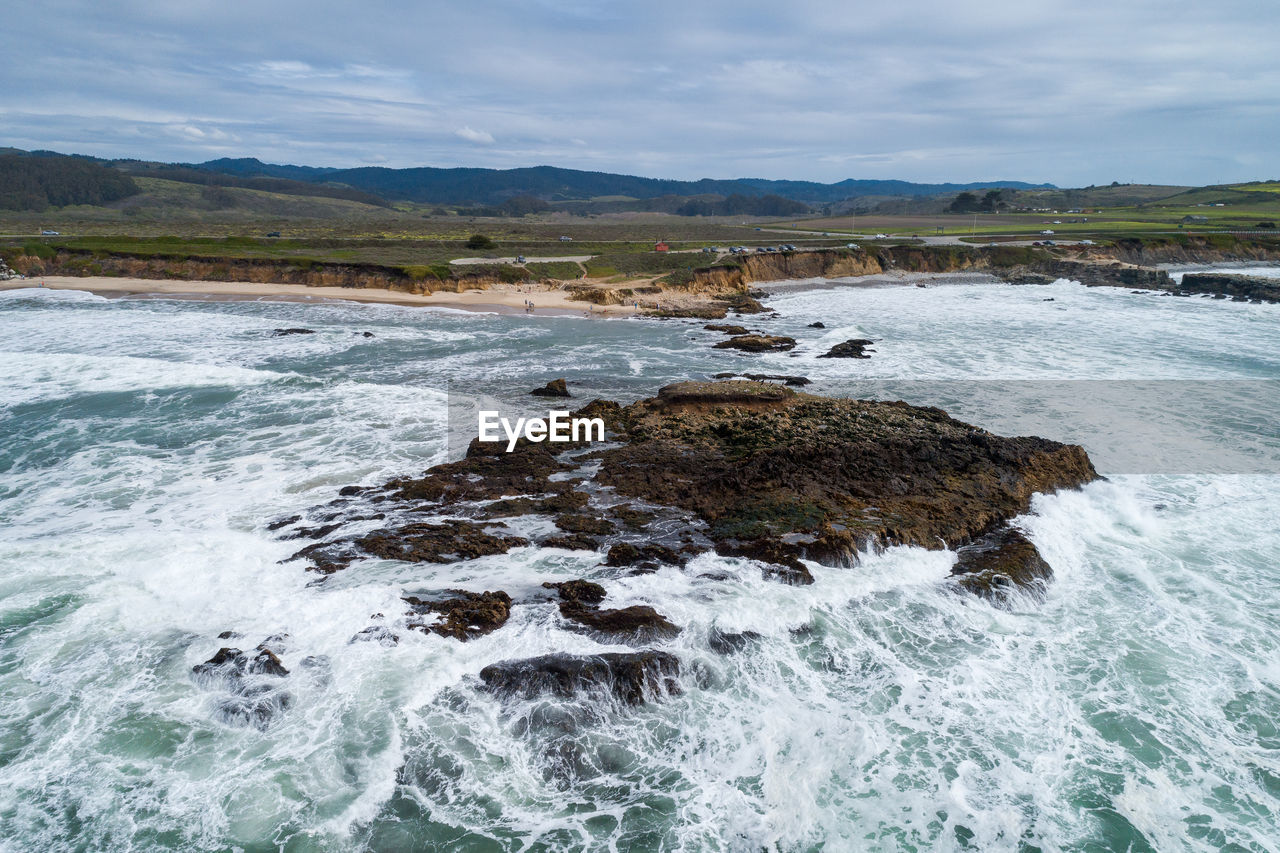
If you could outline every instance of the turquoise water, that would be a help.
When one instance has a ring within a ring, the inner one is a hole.
[[[838,393],[864,379],[1280,380],[1280,308],[1208,300],[1137,296],[1121,290],[959,283],[922,288],[779,287],[768,327],[801,339],[797,353],[749,357],[709,349],[719,337],[692,323],[479,315],[383,306],[105,299],[77,292],[0,293],[0,827],[0,850],[1256,850],[1280,850],[1280,480],[1270,474],[1108,470],[1110,480],[1040,500],[1021,522],[1057,572],[1046,603],[1005,611],[940,590],[954,554],[900,548],[867,557],[853,570],[816,567],[813,587],[766,583],[749,564],[705,554],[682,570],[604,581],[614,606],[649,603],[685,629],[670,647],[683,660],[682,695],[635,710],[536,702],[504,706],[475,689],[475,675],[488,662],[543,653],[613,649],[559,627],[551,604],[522,604],[502,630],[468,643],[410,633],[394,648],[347,641],[410,588],[458,586],[532,599],[542,581],[593,575],[598,556],[532,548],[446,567],[366,561],[316,586],[266,524],[331,500],[337,488],[419,470],[444,458],[446,392],[484,393],[527,406],[527,389],[565,375],[578,395],[636,399],[675,379],[730,370],[807,374],[818,393]],[[228,629],[245,635],[241,645],[284,634],[290,707],[265,729],[231,725],[217,712],[222,696],[191,679],[190,667],[215,653]],[[1238,393],[1204,440],[1274,446],[1278,435]],[[850,336],[877,340],[871,361],[818,360],[815,356]],[[712,629],[761,634],[743,653],[721,656],[707,644]],[[1045,410],[1036,431],[1066,438],[1074,424]],[[964,416],[982,420],[982,400],[956,395]],[[317,334],[271,338],[281,326],[306,326]]]

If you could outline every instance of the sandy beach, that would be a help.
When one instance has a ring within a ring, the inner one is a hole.
[[[600,306],[568,299],[563,291],[534,288],[522,290],[514,286],[462,292],[437,292],[425,296],[373,288],[351,288],[274,283],[142,279],[136,278],[35,276],[25,279],[0,282],[0,290],[46,287],[52,289],[85,291],[110,297],[152,297],[233,300],[261,300],[306,302],[333,300],[431,307],[442,307],[495,313],[526,313],[525,300],[531,300],[535,307],[531,313],[542,315],[624,316],[636,313],[631,306]]]

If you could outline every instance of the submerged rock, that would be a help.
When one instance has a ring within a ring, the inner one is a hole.
[[[399,636],[386,626],[375,625],[366,628],[358,632],[350,638],[349,643],[364,642],[375,642],[384,647],[391,647],[399,644]]]
[[[741,334],[713,345],[717,349],[733,349],[753,353],[777,351],[787,351],[793,349],[796,345],[795,339],[789,337],[757,334]]]
[[[568,390],[565,378],[558,378],[547,383],[544,387],[532,390],[530,394],[535,396],[568,398],[572,396]]]
[[[744,650],[754,642],[761,639],[761,635],[754,631],[734,632],[726,632],[713,627],[708,636],[708,644],[711,649],[722,655],[734,654]]]
[[[260,646],[252,652],[244,652],[237,648],[225,647],[221,648],[208,660],[193,667],[193,674],[205,678],[237,679],[245,675],[266,675],[278,677],[288,676],[289,672],[283,665],[277,654],[264,646]]]
[[[227,693],[216,705],[215,716],[222,722],[233,725],[251,725],[263,730],[281,713],[291,705],[292,697],[274,682],[282,681],[289,673],[275,652],[268,646],[273,638],[269,639],[252,651],[247,652],[231,647],[220,648],[210,659],[192,667],[192,677],[198,685],[209,690],[221,690]]]
[[[315,331],[307,328],[278,328],[273,330],[272,335],[274,337],[315,334]]]
[[[958,549],[958,558],[950,574],[956,586],[991,601],[1000,602],[1012,592],[1019,591],[1038,600],[1043,600],[1048,582],[1052,580],[1053,571],[1032,542],[1020,531],[1011,527],[1004,527]]]
[[[808,328],[816,328],[820,329],[825,328],[825,323],[819,321],[808,324]]]
[[[818,356],[818,358],[845,358],[868,359],[872,356],[866,353],[866,348],[875,342],[868,339],[850,339],[833,347],[826,353]]]
[[[521,660],[503,661],[481,669],[480,678],[485,690],[505,698],[533,699],[547,694],[569,699],[587,693],[603,693],[629,705],[636,705],[667,695],[678,694],[679,661],[673,654],[657,651],[641,651],[628,653],[609,653],[586,656],[555,654]]]

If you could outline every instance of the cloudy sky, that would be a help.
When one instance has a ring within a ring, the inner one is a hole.
[[[42,0],[9,9],[0,63],[0,145],[112,156],[187,161],[234,155],[310,165],[559,166],[678,178],[758,176],[833,181],[848,177],[946,181],[1018,179],[1072,185],[1126,181],[1195,184],[1280,177],[1280,9],[1275,0],[1077,0],[1069,2],[1034,0],[798,0],[764,5],[722,0],[469,0],[462,2],[371,0]]]

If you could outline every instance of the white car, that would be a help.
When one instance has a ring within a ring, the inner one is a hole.
[[[59,232],[54,230],[42,230],[41,233],[42,236],[59,236]]]
[[[1056,233],[1052,230],[1043,230],[1040,232],[1038,232],[1042,235],[1053,235]]]
[[[883,233],[879,233],[875,235],[875,239],[888,239],[888,235]]]

